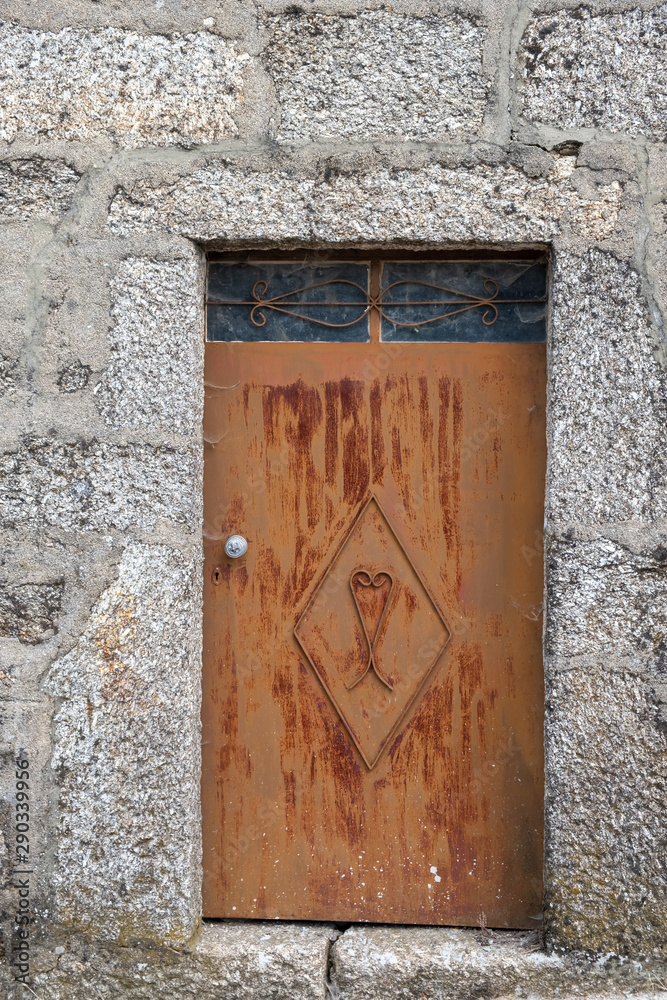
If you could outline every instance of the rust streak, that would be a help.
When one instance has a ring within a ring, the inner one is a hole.
[[[373,485],[379,484],[382,482],[386,460],[384,446],[384,438],[382,418],[382,388],[380,379],[375,379],[371,385],[369,402],[370,410],[371,434],[371,450],[373,477]]]

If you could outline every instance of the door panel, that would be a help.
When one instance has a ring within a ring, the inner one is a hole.
[[[203,761],[204,916],[475,925],[482,911],[490,927],[534,927],[540,918],[542,846],[542,557],[535,540],[542,532],[545,459],[545,344],[386,344],[210,343],[206,344]],[[235,532],[249,539],[248,554],[237,561],[224,556],[224,541]]]

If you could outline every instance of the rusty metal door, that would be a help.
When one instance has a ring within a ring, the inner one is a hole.
[[[380,339],[382,317],[394,318],[379,297],[382,263],[369,267],[368,339],[361,342],[206,342],[203,765],[204,916],[439,924],[536,927],[541,915],[542,818],[542,532],[545,464],[545,345],[543,341],[413,342]],[[225,556],[224,541],[235,533],[248,539],[248,552],[239,559]],[[283,314],[280,321],[298,326],[300,319]]]

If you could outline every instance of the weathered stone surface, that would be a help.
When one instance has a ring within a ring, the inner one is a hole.
[[[652,995],[664,972],[532,952],[528,937],[495,935],[486,948],[468,931],[352,927],[329,949],[332,928],[228,923],[209,925],[192,953],[177,952],[199,917],[198,694],[200,554],[178,546],[198,545],[201,511],[201,293],[198,252],[189,256],[181,236],[205,246],[550,246],[554,249],[547,503],[554,543],[548,580],[547,893],[550,941],[557,946],[641,955],[665,950],[665,744],[667,711],[662,545],[666,501],[666,374],[652,351],[660,310],[667,316],[667,165],[661,143],[627,142],[627,136],[665,137],[665,7],[621,13],[565,12],[532,15],[508,3],[494,6],[406,5],[356,12],[347,0],[299,16],[280,0],[265,0],[257,10],[234,0],[183,5],[142,0],[126,9],[106,3],[6,0],[0,38],[0,140],[11,143],[0,170],[4,286],[0,287],[0,426],[14,451],[0,457],[0,502],[9,582],[67,579],[67,604],[55,639],[35,646],[4,637],[2,727],[13,744],[30,739],[49,775],[34,802],[39,881],[34,959],[31,989],[44,998],[325,998],[447,997]],[[532,17],[524,39],[523,122],[505,115],[514,85],[508,42],[522,17]],[[55,707],[37,699],[54,645],[67,651],[50,675]],[[98,558],[103,580],[124,546],[118,581],[108,586],[86,568]],[[51,563],[19,570],[45,540],[54,547]],[[226,145],[203,152],[141,148],[221,141]],[[60,921],[89,928],[88,940],[66,940]],[[10,836],[11,793],[2,792],[0,814]],[[113,940],[157,942],[157,948],[116,948]],[[29,991],[10,982],[2,996],[24,1000]],[[0,887],[2,941],[11,908]],[[280,145],[262,143],[271,114]],[[262,67],[244,53],[257,50],[266,42]],[[245,39],[225,42],[206,27]],[[39,626],[39,615],[25,613],[25,627]],[[555,135],[556,128],[593,131]]]
[[[0,710],[2,721],[0,727],[0,819],[4,827],[4,837],[0,837],[0,994],[3,999],[15,984],[12,979],[16,971],[9,963],[16,956],[11,954],[11,944],[16,941],[16,926],[12,917],[17,914],[20,900],[19,887],[13,888],[17,880],[13,877],[17,859],[17,849],[26,845],[17,843],[16,818],[16,758],[25,759],[27,749],[29,769],[29,804],[32,821],[29,832],[30,854],[36,861],[46,853],[46,820],[51,805],[52,789],[50,783],[44,781],[44,766],[49,756],[52,718],[51,699],[45,696],[31,698],[22,684],[7,682],[1,675],[2,667],[6,667],[8,657],[2,656],[0,669],[1,693]],[[34,906],[38,903],[37,878],[33,869],[28,880],[30,884],[30,902]],[[1,643],[4,653],[8,652],[6,641]],[[33,650],[21,649],[29,655]],[[3,947],[7,952],[6,957],[2,955]]]
[[[77,1000],[93,996],[98,1000],[124,1000],[129,996],[141,1000],[269,1000],[331,1000],[327,988],[327,969],[330,944],[336,933],[330,925],[254,922],[205,924],[202,935],[191,953],[162,949],[145,950],[134,947],[116,948],[106,945],[99,946],[91,962],[90,943],[78,938],[62,939],[58,953],[41,948],[36,950],[32,984],[42,1000]],[[4,982],[0,965],[0,988],[5,985],[8,992],[1,994],[9,1000],[21,1000],[26,991],[6,977]]]
[[[148,35],[111,28],[91,30],[68,27],[56,32],[30,30],[11,23],[0,26],[0,139],[12,140],[17,136],[87,140],[104,136],[124,147],[182,145],[209,142],[237,132],[232,115],[243,95],[243,72],[250,58],[236,45],[206,31],[181,35]]]
[[[327,1000],[328,957],[330,944],[337,934],[329,924],[296,924],[226,922],[205,924],[202,936],[197,945],[196,953],[202,960],[215,961],[225,978],[223,995],[231,1000],[245,1000],[250,997],[289,996]]]
[[[613,257],[593,249],[582,258],[557,255],[554,264],[552,315],[553,336],[550,387],[551,429],[549,480],[547,513],[561,522],[586,524],[637,519],[653,520],[667,515],[667,452],[664,446],[667,421],[667,375],[657,362],[648,311],[639,275]]]
[[[650,215],[651,232],[647,241],[647,266],[651,288],[661,320],[665,355],[667,358],[667,200],[662,200],[652,208]],[[667,176],[667,161],[664,169]],[[667,180],[663,182],[667,186]]]
[[[472,931],[446,928],[401,928],[352,926],[333,944],[332,994],[341,1000],[384,1000],[395,997],[427,997],[431,1000],[467,1000],[471,997],[531,996],[536,997],[601,996],[623,996],[626,989],[640,990],[643,984],[647,996],[653,993],[650,974],[629,988],[634,970],[603,963],[577,966],[560,956],[539,950],[534,933],[492,932],[483,945],[479,934]]]
[[[451,170],[436,164],[414,169],[376,170],[295,177],[290,171],[281,169],[262,171],[216,163],[198,168],[170,185],[156,185],[150,180],[140,180],[118,192],[110,207],[108,227],[115,233],[161,229],[199,239],[311,240],[320,242],[411,240],[437,241],[475,239],[492,241],[549,239],[564,228],[594,240],[604,240],[613,232],[622,201],[622,186],[615,180],[598,186],[593,197],[579,192],[572,182],[575,171],[574,157],[551,156],[552,169],[547,177],[531,178],[516,167],[480,165]]]
[[[64,586],[63,580],[46,583],[27,583],[16,585],[7,585],[0,588],[0,636],[17,637],[21,643],[34,644],[42,642],[57,631],[57,619],[61,608]]]
[[[281,115],[278,138],[289,140],[349,138],[365,140],[382,138],[437,141],[452,135],[465,135],[478,130],[483,120],[489,86],[481,61],[485,32],[481,23],[457,14],[412,16],[379,9],[344,16],[290,12],[265,19],[271,38],[264,55],[268,71],[276,86]]]
[[[199,741],[199,642],[190,622],[199,618],[201,580],[195,552],[187,557],[170,547],[129,544],[121,559],[117,581],[100,596],[84,633],[73,650],[52,666],[48,688],[63,701],[55,717],[53,765],[57,776],[60,798],[60,819],[57,832],[57,858],[50,881],[58,921],[125,943],[135,940],[184,943],[196,932],[200,916]]]
[[[491,932],[488,945],[481,945],[477,933],[461,929],[421,928],[351,927],[341,935],[329,925],[255,922],[204,923],[203,934],[191,954],[163,949],[120,948],[105,944],[96,947],[92,962],[90,942],[78,937],[58,937],[60,943],[49,951],[37,944],[34,950],[34,977],[30,981],[42,1000],[64,1000],[95,995],[96,1000],[122,1000],[129,996],[142,1000],[292,1000],[387,1000],[402,996],[438,1000],[468,1000],[472,995],[498,999],[509,996],[619,1000],[632,996],[639,1000],[666,1000],[667,992],[656,987],[662,982],[664,966],[602,960],[593,962],[540,952],[533,933]],[[6,984],[6,1000],[22,1000],[23,990],[4,976],[0,965],[0,987]]]
[[[0,215],[13,220],[26,220],[32,217],[60,216],[69,209],[75,188],[81,176],[73,169],[61,160],[45,160],[39,157],[16,159],[6,163],[0,163]],[[2,100],[0,96],[0,119],[2,114]],[[2,91],[0,82],[0,95]]]
[[[95,441],[63,442],[51,439],[26,438],[16,451],[0,455],[0,527],[26,524],[55,526],[68,529],[103,530],[112,527],[123,529],[135,527],[152,528],[162,517],[195,528],[200,524],[200,499],[199,454],[190,450],[136,443],[117,445]]]
[[[551,544],[548,551],[547,652],[561,656],[612,654],[616,656],[633,656],[657,651],[665,634],[667,597],[667,544],[658,544],[638,554],[611,540],[582,541],[559,539]]]
[[[170,263],[133,258],[123,262],[111,283],[111,313],[114,323],[111,333],[111,362],[102,376],[96,398],[99,409],[109,424],[115,427],[165,429],[188,434],[200,433],[203,401],[203,331],[202,326],[203,274],[198,258]]]
[[[667,806],[667,738],[656,719],[657,709],[650,683],[637,671],[610,669],[603,659],[594,663],[551,672],[547,679],[546,767],[547,771],[545,865],[546,917],[550,936],[560,947],[623,954],[650,954],[667,959],[667,831],[663,822]]]
[[[0,283],[0,406],[3,401],[6,409],[18,414],[25,404],[26,372],[28,359],[25,348],[27,320],[33,309],[34,262],[41,239],[52,232],[50,225],[56,219],[43,217],[32,222],[10,220],[8,224],[0,225],[0,255],[2,279]],[[0,416],[0,435],[6,428],[6,421]]]
[[[650,190],[656,201],[664,200],[667,196],[667,148],[663,145],[651,145],[648,150],[648,168],[647,183]]]
[[[79,359],[62,368],[58,373],[57,384],[60,391],[67,394],[77,392],[85,388],[88,384],[92,370],[89,365],[82,364]]]
[[[653,9],[594,15],[586,7],[540,15],[530,22],[522,39],[521,54],[524,62],[522,100],[524,117],[530,121],[563,129],[579,127],[599,128],[606,131],[648,135],[660,140],[667,136],[667,4]]]
[[[17,387],[17,377],[18,361],[8,357],[0,353],[0,395],[15,392]]]

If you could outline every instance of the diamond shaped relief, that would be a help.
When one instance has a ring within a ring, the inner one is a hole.
[[[294,633],[369,769],[374,767],[391,738],[397,734],[449,640],[450,630],[376,498],[372,496],[366,501],[296,624]]]

